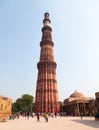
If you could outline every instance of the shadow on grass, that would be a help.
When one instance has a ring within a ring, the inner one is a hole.
[[[74,119],[76,120],[72,120],[72,121],[85,125],[95,128],[99,128],[99,121],[92,120],[86,119]]]

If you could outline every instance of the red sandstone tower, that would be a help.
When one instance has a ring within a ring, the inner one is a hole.
[[[40,55],[40,60],[37,65],[38,71],[38,75],[36,91],[35,108],[35,112],[53,112],[59,112],[60,109],[58,95],[57,83],[56,76],[56,66],[57,66],[54,60],[53,49],[54,44],[52,40],[51,31],[52,33],[52,28],[50,26],[51,21],[50,21],[49,17],[49,13],[45,13],[44,16],[43,25],[44,25],[42,29],[42,39],[40,43],[41,50]]]

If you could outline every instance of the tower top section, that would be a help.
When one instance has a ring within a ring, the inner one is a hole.
[[[47,11],[44,15],[43,25],[46,26],[50,26],[51,21],[50,21],[49,17],[49,13]]]

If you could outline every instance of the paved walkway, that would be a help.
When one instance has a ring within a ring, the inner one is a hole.
[[[6,122],[0,122],[0,130],[99,130],[99,121],[95,121],[93,117],[85,117],[82,119],[79,118],[81,117],[62,117],[52,118],[50,117],[48,122],[45,122],[44,118],[42,117],[39,122],[37,122],[36,117],[32,118],[31,117],[28,119],[25,117],[20,117],[20,119],[9,120]]]

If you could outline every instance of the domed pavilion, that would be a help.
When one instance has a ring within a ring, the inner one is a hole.
[[[90,97],[86,97],[81,93],[76,91],[70,95],[69,98],[65,99],[64,102],[64,108],[67,115],[78,116],[80,116],[81,112],[83,115],[88,115],[88,112],[89,114],[91,110],[90,110],[89,106],[90,102],[92,102],[94,99]]]

